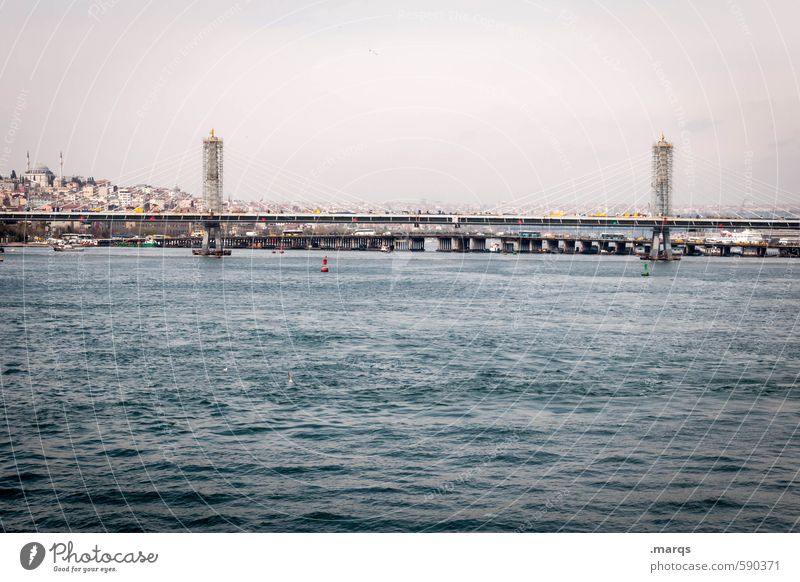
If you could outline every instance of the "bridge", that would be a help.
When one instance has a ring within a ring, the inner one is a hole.
[[[688,230],[695,229],[729,229],[800,230],[800,217],[766,218],[671,217],[626,216],[543,216],[492,214],[426,214],[338,213],[309,213],[275,214],[271,213],[245,214],[99,212],[0,212],[0,222],[10,223],[32,221],[57,222],[121,222],[151,224],[155,223],[280,224],[343,224],[437,226],[445,225],[454,228],[462,226],[517,226],[542,228],[577,227],[616,229],[640,228]]]
[[[673,260],[670,234],[671,230],[719,229],[800,230],[800,217],[748,218],[684,217],[672,216],[671,205],[673,161],[673,145],[663,137],[652,147],[652,186],[651,216],[588,216],[518,215],[485,213],[481,214],[408,213],[404,214],[368,213],[228,213],[223,213],[223,140],[212,131],[203,142],[203,213],[143,212],[108,212],[0,212],[0,222],[96,222],[107,223],[120,222],[147,225],[163,223],[189,223],[203,225],[204,235],[200,249],[194,249],[193,254],[220,257],[230,254],[224,247],[223,224],[300,224],[411,225],[415,227],[434,226],[459,229],[463,226],[485,227],[490,226],[525,227],[550,230],[560,228],[653,229],[649,254],[653,260]],[[411,250],[420,250],[421,231],[411,245]]]

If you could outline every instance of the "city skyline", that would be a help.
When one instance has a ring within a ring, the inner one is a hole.
[[[511,202],[503,200],[495,204],[479,201],[471,203],[455,202],[422,196],[418,199],[392,200],[378,200],[360,199],[346,192],[331,190],[326,192],[323,185],[289,174],[290,188],[282,195],[267,190],[256,199],[238,196],[226,188],[220,201],[228,211],[260,210],[275,207],[302,209],[361,210],[365,209],[388,210],[394,209],[411,210],[421,207],[427,210],[445,210],[450,212],[487,211],[513,213],[521,211],[568,213],[577,214],[604,212],[616,214],[650,212],[652,205],[651,195],[655,186],[652,175],[648,184],[643,179],[644,169],[655,163],[639,157],[636,181],[640,189],[631,200],[623,195],[614,201],[606,199],[584,203],[576,200],[553,205],[547,198],[537,198],[535,194],[521,197]],[[59,164],[56,172],[45,163],[31,161],[30,154],[26,151],[26,165],[23,171],[12,169],[10,174],[0,175],[0,189],[6,198],[21,185],[38,190],[35,194],[61,194],[62,198],[52,200],[58,206],[69,205],[74,202],[74,194],[85,194],[105,209],[138,207],[149,199],[158,200],[158,196],[180,200],[192,200],[191,209],[204,207],[202,192],[189,192],[178,184],[166,185],[141,174],[134,178],[110,179],[104,176],[96,177],[87,173],[64,171],[63,152],[59,152]],[[761,197],[747,195],[741,200],[734,195],[725,200],[721,199],[715,204],[679,205],[675,211],[679,213],[715,210],[732,212],[729,216],[745,216],[749,211],[789,216],[798,212],[794,199],[783,205],[768,198],[764,201],[763,191],[768,185],[761,183],[755,186],[761,190]],[[84,189],[84,184],[113,188],[113,192],[126,194],[126,202],[121,204],[104,193],[98,198]],[[620,181],[619,170],[626,174],[630,169],[623,164],[621,169],[617,164],[617,176],[612,179],[599,173],[594,176],[582,176],[579,181],[590,186],[593,177],[609,182]],[[671,150],[673,146],[662,133],[659,140],[653,143],[654,149],[665,143]],[[570,191],[569,182],[557,185],[556,192]],[[726,181],[725,188],[730,188],[731,177],[720,176],[720,182]],[[751,175],[745,178],[752,190],[754,182]],[[172,204],[161,204],[159,210],[173,208]],[[131,202],[130,197],[139,197],[139,203]],[[63,199],[64,194],[73,194],[72,198]],[[84,204],[70,208],[85,208]],[[31,209],[44,204],[40,201]],[[196,172],[200,172],[200,167],[194,167]],[[181,158],[189,157],[187,152]]]
[[[183,5],[134,7],[119,3],[97,3],[75,9],[7,3],[0,35],[9,55],[2,67],[0,115],[4,135],[0,174],[23,168],[26,155],[53,168],[63,149],[67,171],[116,180],[132,174],[159,185],[177,184],[195,194],[200,192],[197,144],[212,126],[226,139],[231,163],[226,169],[228,194],[243,200],[289,197],[293,189],[331,199],[341,192],[373,205],[432,198],[448,203],[499,205],[538,194],[546,204],[592,207],[649,195],[647,149],[662,131],[676,144],[675,206],[779,206],[789,204],[800,180],[794,159],[797,153],[797,84],[792,59],[796,41],[783,35],[777,22],[792,22],[796,9],[791,4],[758,9],[727,4],[693,9],[693,19],[620,3],[600,7],[505,4],[493,7],[479,3],[428,10],[421,4],[398,9],[385,2],[355,9],[346,3],[301,8],[276,3],[268,8],[241,2],[225,8],[202,2]],[[33,49],[21,39],[33,21],[43,42]],[[143,24],[155,17],[165,28],[151,31]],[[11,29],[10,22],[29,23]]]

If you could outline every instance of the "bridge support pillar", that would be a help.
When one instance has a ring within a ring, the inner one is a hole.
[[[502,238],[501,241],[501,249],[503,253],[517,253],[516,239]]]
[[[663,226],[653,228],[653,241],[650,256],[651,260],[663,259],[666,260],[672,260],[672,251],[670,237],[669,227],[662,225]],[[663,239],[663,255],[661,248],[662,244],[660,239]]]
[[[222,229],[219,221],[204,221],[204,234],[201,249],[192,250],[194,255],[220,257],[230,255],[232,251],[223,249]],[[211,250],[210,243],[213,238],[215,247]]]

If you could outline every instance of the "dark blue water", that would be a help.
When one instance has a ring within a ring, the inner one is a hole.
[[[14,249],[0,266],[2,341],[0,391],[0,527],[6,531],[790,531],[800,529],[798,307],[800,303],[800,262],[780,259],[687,258],[678,264],[658,264],[650,278],[641,277],[641,261],[627,257],[531,256],[349,253],[331,256],[331,273],[321,274],[318,252],[237,251],[223,260],[190,257],[187,250],[91,249],[81,254],[63,254],[44,249]]]

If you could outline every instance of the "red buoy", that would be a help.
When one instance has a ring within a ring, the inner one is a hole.
[[[328,261],[327,256],[324,256],[322,263],[321,272],[325,273],[329,272],[329,269],[327,265]]]

